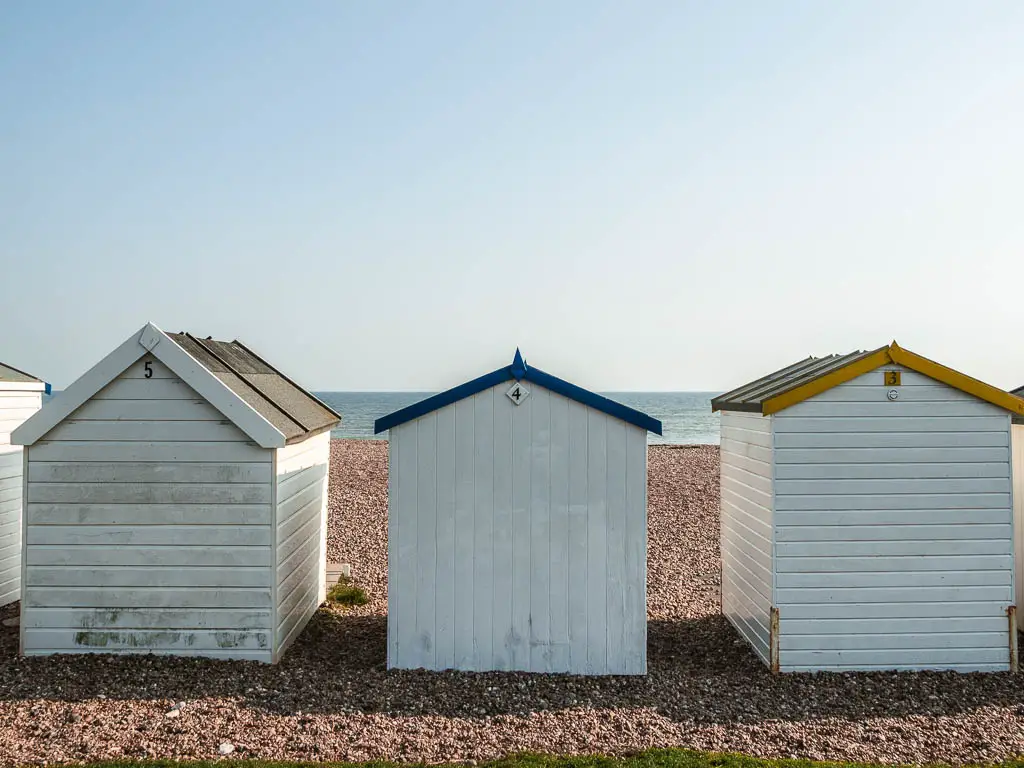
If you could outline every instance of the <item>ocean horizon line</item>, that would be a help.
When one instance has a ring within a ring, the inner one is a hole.
[[[448,390],[417,389],[334,389],[312,388],[308,390],[314,393],[337,394],[392,394],[399,395],[432,394],[443,392]],[[672,390],[650,389],[596,389],[592,390],[601,394],[663,394],[667,395],[676,394],[711,394],[728,391],[725,389],[684,389]]]

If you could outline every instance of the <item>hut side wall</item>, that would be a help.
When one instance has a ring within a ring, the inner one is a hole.
[[[1015,573],[1017,617],[1018,626],[1024,630],[1024,424],[1013,424],[1011,432],[1013,489],[1013,504],[1015,539]]]
[[[326,546],[327,496],[330,454],[330,433],[324,433],[278,450],[275,463],[277,511],[275,539],[276,543],[277,624],[275,629],[278,658],[298,635],[326,596]]]
[[[770,615],[773,597],[772,552],[772,525],[773,475],[771,417],[723,410],[721,417],[721,525],[720,543],[722,562],[722,612],[752,646],[757,654],[766,664],[770,663]]]
[[[81,652],[155,652],[270,661],[272,648],[271,451],[258,447],[157,360],[146,355],[27,450],[28,459],[22,648],[26,654]]]
[[[21,519],[23,492],[23,455],[21,447],[10,445],[10,433],[41,407],[41,393],[32,391],[0,390],[0,607],[20,599],[21,577]]]
[[[518,407],[505,394],[512,382],[507,382],[390,430],[388,665],[394,668],[537,671],[600,674],[644,674],[646,668],[646,432],[527,382],[531,395]]]
[[[910,370],[887,365],[776,414],[774,422],[775,466],[776,603],[780,612],[780,658],[782,671],[865,669],[1007,670],[1009,665],[1007,607],[1015,601],[1010,461],[1010,416],[1003,410]],[[887,400],[883,370],[902,370],[898,401]]]

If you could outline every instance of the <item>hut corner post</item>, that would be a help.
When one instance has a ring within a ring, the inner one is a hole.
[[[770,668],[771,672],[776,674],[780,672],[779,648],[779,609],[773,605],[770,609]],[[1014,649],[1014,659],[1016,658]]]
[[[1017,673],[1019,668],[1018,651],[1018,632],[1015,604],[1007,607],[1008,624],[1009,632],[1009,658],[1010,672]]]

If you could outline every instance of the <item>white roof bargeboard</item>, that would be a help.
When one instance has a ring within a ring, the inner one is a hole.
[[[144,355],[152,354],[262,448],[277,448],[286,445],[286,436],[263,416],[154,324],[148,323],[15,430],[10,438],[13,444],[32,445],[44,436]]]

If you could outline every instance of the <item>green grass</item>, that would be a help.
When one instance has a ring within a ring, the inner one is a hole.
[[[327,594],[328,601],[335,604],[346,605],[359,606],[367,604],[369,600],[364,590],[360,587],[352,583],[350,579],[344,576],[341,576],[338,583],[330,588]]]
[[[785,759],[781,760],[763,759],[734,754],[706,753],[683,749],[657,749],[622,758],[598,756],[562,757],[534,754],[520,754],[479,764],[478,768],[879,768],[875,763],[819,762],[807,760]],[[231,759],[231,768],[398,768],[399,764],[387,762],[343,763],[310,763]],[[91,768],[224,768],[224,760],[194,761],[142,760],[88,763]],[[1024,768],[1024,761],[1016,760],[997,764],[1006,768]]]

